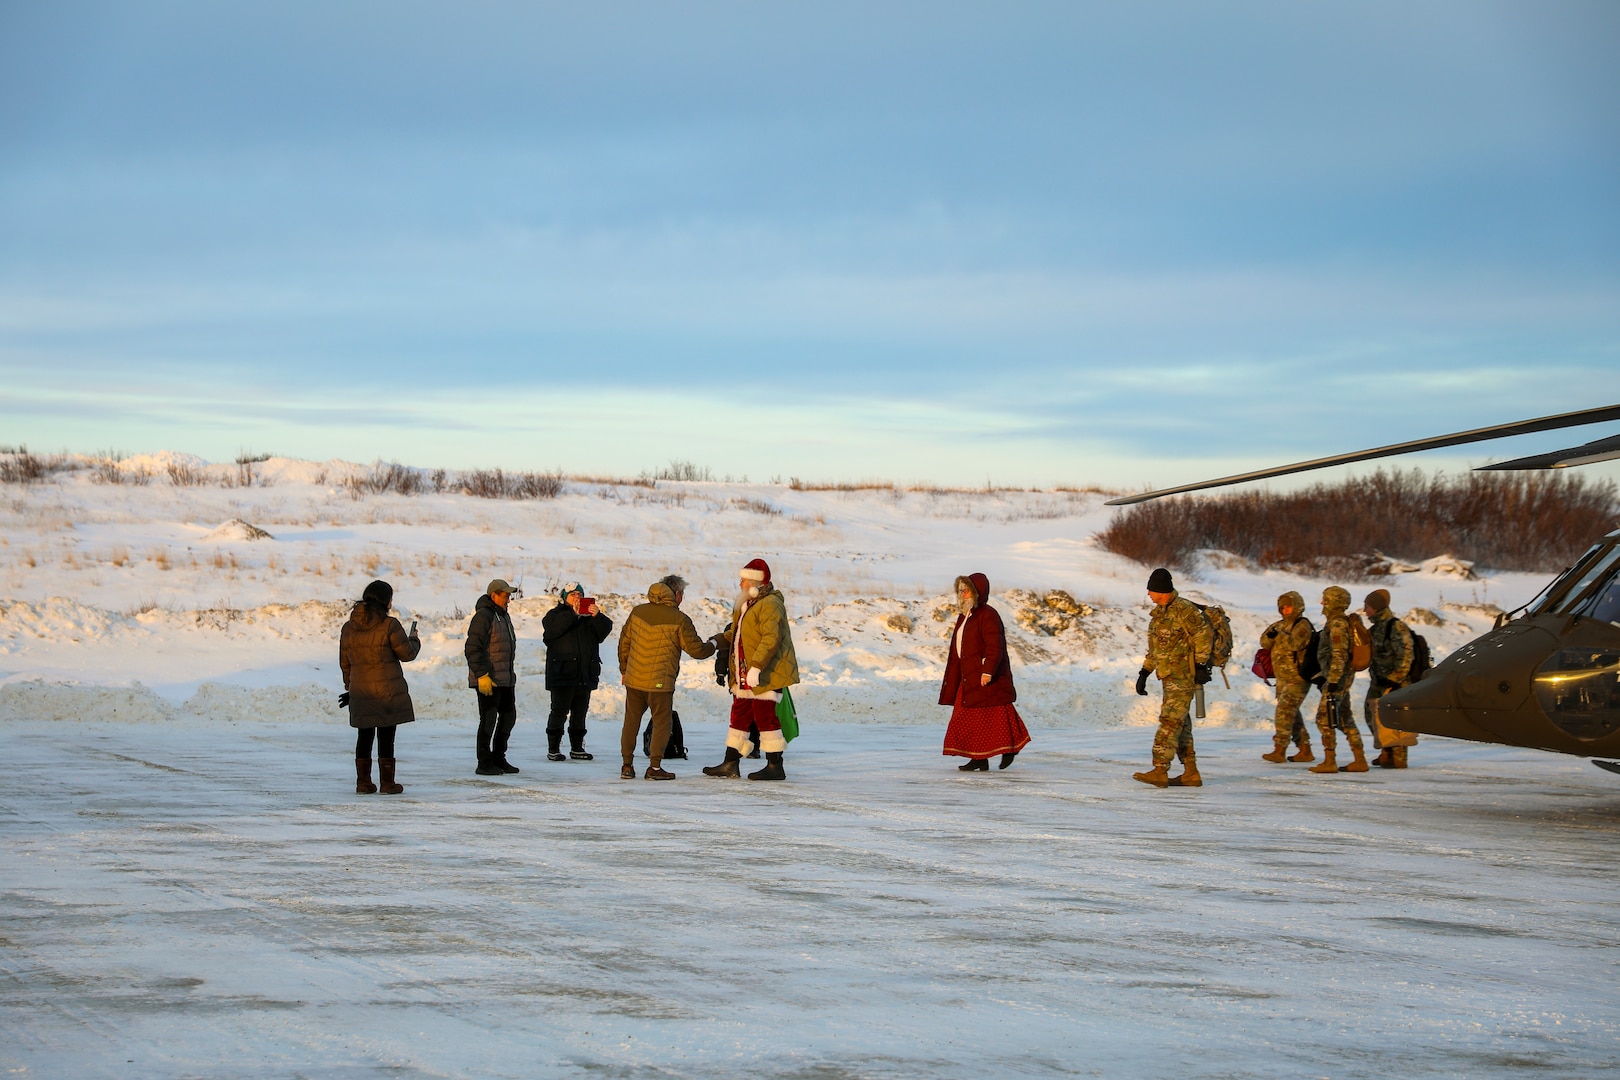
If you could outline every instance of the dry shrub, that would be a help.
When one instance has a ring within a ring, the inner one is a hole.
[[[459,474],[460,489],[463,493],[477,497],[495,499],[549,499],[557,497],[564,490],[564,479],[561,473],[506,473],[498,468],[493,470],[473,470]]]
[[[1380,571],[1379,553],[1415,561],[1447,553],[1499,570],[1554,572],[1567,565],[1595,539],[1613,528],[1620,508],[1614,481],[1593,481],[1567,473],[1539,472],[1505,473],[1471,472],[1455,478],[1415,470],[1386,472],[1286,493],[1252,492],[1214,496],[1177,497],[1138,504],[1119,513],[1097,537],[1100,547],[1147,564],[1185,569],[1196,551],[1218,548],[1253,560],[1262,567],[1350,577],[1376,576]]]
[[[9,448],[0,459],[0,482],[9,483],[32,483],[40,481],[53,470],[48,461],[28,452],[25,447],[18,447],[13,450]]]
[[[789,484],[790,489],[796,491],[826,491],[849,492],[873,490],[891,491],[896,488],[894,482],[883,480],[867,480],[855,482],[825,483],[806,482],[796,477],[790,477]]]
[[[92,481],[98,484],[146,486],[151,481],[152,473],[144,467],[125,470],[121,467],[119,458],[114,456],[100,458],[93,467],[91,475]]]
[[[729,505],[754,513],[769,516],[778,516],[782,515],[782,510],[766,501],[752,498],[731,499]]]
[[[208,478],[206,469],[195,467],[185,462],[170,461],[165,468],[171,485],[178,487],[198,486],[207,482]]]
[[[672,460],[669,465],[653,474],[651,480],[706,482],[713,480],[712,472],[708,467],[695,465],[692,461]]]
[[[432,481],[418,470],[396,463],[384,463],[378,462],[366,474],[344,478],[344,486],[356,500],[365,494],[377,494],[391,492],[410,497],[427,491]]]

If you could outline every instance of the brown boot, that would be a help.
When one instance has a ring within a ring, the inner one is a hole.
[[[1391,748],[1392,761],[1390,767],[1397,769],[1404,769],[1408,767],[1408,747],[1401,746]]]
[[[1310,742],[1300,743],[1300,745],[1297,752],[1293,755],[1289,756],[1288,760],[1292,762],[1310,762],[1316,760]]]
[[[1337,774],[1339,770],[1336,762],[1334,750],[1325,750],[1322,762],[1312,767],[1309,772],[1319,774]]]
[[[1202,781],[1198,769],[1195,754],[1189,752],[1183,760],[1183,773],[1168,780],[1168,786],[1187,787],[1202,787]]]
[[[370,758],[356,758],[356,794],[372,794],[378,791],[377,786],[371,782],[370,776],[372,763]]]
[[[1356,773],[1369,772],[1369,765],[1361,746],[1352,746],[1353,762],[1342,767],[1340,771]]]
[[[1382,749],[1380,753],[1371,763],[1374,766],[1382,768],[1394,768],[1394,752],[1393,748],[1387,747]]]
[[[1272,752],[1260,755],[1263,760],[1274,763],[1284,763],[1286,760],[1286,750],[1288,745],[1286,740],[1274,740],[1274,748]]]
[[[1167,765],[1155,764],[1150,771],[1133,773],[1133,779],[1160,788],[1166,788],[1169,784]]]
[[[378,758],[379,771],[380,791],[385,794],[398,794],[403,792],[404,788],[395,782],[395,776],[396,758]]]

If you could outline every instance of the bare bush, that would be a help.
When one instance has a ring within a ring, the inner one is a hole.
[[[95,463],[92,469],[91,478],[94,483],[100,484],[145,486],[150,482],[152,475],[151,471],[144,467],[125,469],[121,466],[119,457],[103,457]]]
[[[557,497],[564,490],[564,479],[560,472],[550,473],[506,473],[499,468],[492,470],[473,470],[461,473],[458,478],[461,491],[466,494],[488,499],[549,499]]]
[[[166,466],[167,475],[171,485],[178,487],[198,486],[207,482],[208,478],[206,470],[181,461],[169,461]]]
[[[667,467],[659,470],[652,476],[653,480],[703,482],[712,481],[712,471],[706,466],[699,466],[690,461],[680,460],[672,460]]]
[[[893,491],[896,485],[891,481],[879,480],[868,480],[855,482],[823,483],[808,482],[792,476],[789,481],[790,489],[796,491],[826,491],[851,492],[872,490]]]
[[[1361,579],[1378,576],[1388,565],[1379,552],[1416,562],[1445,552],[1499,570],[1550,572],[1569,564],[1591,541],[1614,527],[1620,503],[1614,481],[1593,481],[1567,473],[1470,473],[1454,478],[1414,471],[1392,471],[1287,493],[1258,492],[1173,498],[1138,504],[1120,512],[1096,538],[1103,548],[1149,565],[1186,568],[1197,551],[1217,548],[1251,559],[1261,567]]]
[[[28,452],[25,447],[18,447],[14,450],[8,450],[0,462],[0,482],[9,483],[32,483],[40,481],[51,471],[46,461]]]
[[[343,482],[352,497],[357,499],[364,494],[378,494],[391,492],[402,495],[413,496],[426,491],[430,485],[427,477],[421,471],[396,463],[379,463],[372,467],[368,473],[346,477]]]
[[[766,501],[752,498],[731,499],[729,505],[754,513],[769,516],[779,516],[783,513],[781,509]]]

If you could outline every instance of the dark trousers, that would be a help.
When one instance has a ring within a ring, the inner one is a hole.
[[[393,758],[396,727],[391,725],[377,728],[360,728],[356,730],[356,758],[370,759],[374,734],[378,758]]]
[[[632,765],[642,715],[650,709],[652,726],[649,757],[651,766],[659,766],[670,735],[673,691],[644,691],[626,687],[625,717],[621,733],[621,754],[624,764]]]
[[[587,687],[576,687],[551,690],[551,703],[547,726],[547,734],[550,749],[554,752],[559,750],[566,721],[571,749],[582,750],[585,737],[587,733],[586,722],[592,690]]]
[[[495,686],[493,695],[476,694],[479,712],[478,745],[478,760],[480,764],[504,760],[510,735],[516,720],[515,687]]]

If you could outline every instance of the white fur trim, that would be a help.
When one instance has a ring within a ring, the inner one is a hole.
[[[760,686],[762,678],[762,670],[756,667],[750,667],[747,671],[747,684],[749,688],[756,688]]]
[[[758,570],[745,568],[740,571],[740,579],[761,582],[765,581],[765,572]]]
[[[780,729],[760,732],[760,741],[761,749],[768,753],[785,751],[787,743]]]
[[[753,749],[752,742],[748,739],[747,732],[738,730],[734,728],[728,728],[726,743],[727,748],[736,749],[745,758]]]

